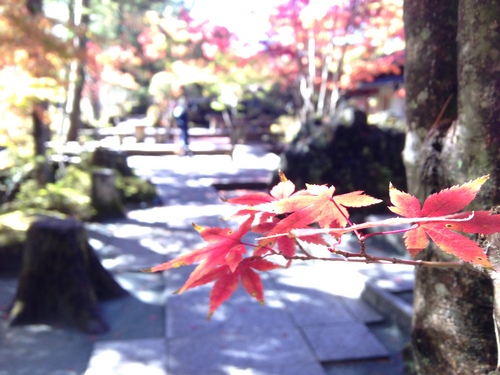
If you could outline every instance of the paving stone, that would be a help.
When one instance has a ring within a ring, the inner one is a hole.
[[[297,263],[286,269],[273,271],[272,275],[274,281],[278,286],[283,285],[317,290],[322,291],[328,294],[353,298],[357,298],[361,295],[368,277],[360,273],[367,265],[360,263],[334,262],[319,261],[305,261],[301,263]]]
[[[344,322],[354,322],[355,318],[344,304],[341,297],[325,293],[321,291],[314,290],[286,289],[280,289],[280,295],[292,315],[295,322],[298,326],[302,326],[316,324],[326,324]]]
[[[361,299],[355,299],[343,297],[343,301],[352,315],[355,319],[365,323],[375,323],[383,321],[384,317],[373,308]]]
[[[90,367],[85,375],[201,375],[325,375],[320,362],[385,356],[388,352],[362,322],[375,322],[380,316],[360,299],[365,283],[372,278],[396,281],[397,286],[407,280],[392,266],[377,268],[373,265],[332,262],[298,262],[288,269],[278,270],[263,274],[267,306],[262,306],[240,289],[207,321],[210,286],[197,288],[180,295],[172,295],[186,280],[193,267],[184,267],[159,274],[140,274],[138,270],[152,266],[199,247],[204,242],[192,226],[192,222],[207,226],[229,226],[230,222],[220,221],[235,211],[233,207],[221,203],[217,191],[210,185],[214,179],[229,179],[242,176],[260,181],[276,168],[276,156],[250,158],[238,144],[234,160],[227,156],[181,158],[176,156],[158,157],[132,156],[128,159],[143,177],[152,178],[164,200],[163,206],[130,211],[126,219],[113,223],[87,223],[92,244],[105,264],[131,293],[129,297],[101,304],[103,315],[110,323],[112,331],[97,338],[64,329],[32,332],[33,327],[7,327],[5,320],[0,321],[0,346],[5,347],[0,353],[0,374],[39,375],[54,374],[82,374],[91,355]],[[360,251],[356,241],[346,241],[345,246],[351,246],[353,251]],[[0,312],[4,309],[7,300],[0,297]]]
[[[234,332],[202,335],[194,337],[182,337],[170,340],[167,364],[168,375],[197,375],[201,374],[220,375],[253,374],[272,375],[290,375],[294,374],[321,375],[325,374],[321,366],[314,359],[305,341],[298,331],[275,328],[262,333],[255,332],[251,333],[243,331],[238,333]]]
[[[104,319],[108,324],[110,328],[108,332],[95,336],[98,341],[164,337],[164,298],[162,298],[151,291],[144,290],[142,294],[140,290],[135,290],[133,294],[117,299],[108,300],[100,303],[100,308]]]
[[[84,375],[101,375],[105,374],[122,375],[167,375],[166,368],[166,346],[165,339],[142,339],[122,341],[104,341],[96,343],[95,347],[90,360],[88,368]]]
[[[315,361],[309,361],[304,363],[280,364],[274,364],[268,365],[264,364],[260,365],[258,364],[244,368],[233,366],[225,366],[224,370],[224,374],[231,375],[326,375],[325,371],[319,363]]]
[[[167,337],[172,338],[187,336],[197,336],[201,334],[212,334],[216,336],[222,332],[259,332],[264,333],[276,327],[289,330],[296,329],[286,308],[279,298],[278,294],[270,289],[265,292],[266,304],[263,306],[250,296],[241,288],[235,292],[231,298],[217,309],[211,319],[207,320],[210,286],[188,290],[181,295],[169,296],[166,305],[166,327]]]
[[[275,272],[272,277],[276,289],[279,293],[280,297],[285,304],[292,315],[295,322],[298,326],[316,324],[327,324],[339,322],[354,322],[356,318],[344,302],[344,296],[335,293],[337,287],[335,285],[338,281],[330,269],[318,263],[307,266],[293,266],[289,269]]]
[[[85,225],[89,236],[89,241],[98,255],[104,267],[110,271],[114,272],[137,271],[165,261],[167,250],[162,245],[169,236],[171,232],[163,228],[156,228],[150,225],[127,220],[120,223],[99,225],[98,223],[92,223]]]
[[[346,322],[348,323],[337,324],[308,326],[302,327],[311,347],[314,351],[321,362],[336,361],[371,358],[388,356],[389,352],[385,347],[369,330],[364,324],[357,322]]]
[[[92,350],[93,342],[84,334],[68,327],[53,327],[42,324],[10,327],[5,319],[0,319],[0,375],[53,375],[57,374],[72,375],[81,375],[87,367],[88,358]]]

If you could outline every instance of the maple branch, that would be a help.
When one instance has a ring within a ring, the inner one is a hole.
[[[474,211],[472,211],[470,215],[466,217],[460,217],[465,213],[458,213],[449,215],[432,217],[408,218],[395,218],[357,224],[343,228],[333,228],[311,229],[294,229],[289,232],[291,233],[280,233],[259,238],[259,240],[269,239],[292,235],[298,238],[306,236],[310,236],[318,234],[330,234],[341,235],[378,226],[412,225],[422,223],[445,222],[462,222],[471,220],[474,216]]]
[[[305,261],[310,260],[333,261],[339,261],[360,263],[373,264],[397,264],[413,266],[425,266],[437,268],[457,268],[462,266],[466,263],[460,260],[456,261],[450,261],[446,262],[442,261],[427,261],[421,260],[403,259],[392,257],[374,256],[370,255],[366,252],[366,248],[363,240],[361,250],[358,254],[356,253],[341,250],[334,247],[327,248],[333,254],[341,256],[343,258],[321,257],[314,256],[310,253],[301,245],[297,242],[301,250],[306,255],[302,256],[298,255],[291,257],[281,254],[286,260],[300,260]]]
[[[296,256],[290,257],[284,256],[285,259],[290,260],[300,260],[305,261],[310,260],[333,261],[353,262],[357,263],[376,264],[397,264],[413,266],[424,266],[438,268],[457,268],[462,267],[465,263],[462,261],[451,261],[447,262],[439,261],[434,261],[412,260],[389,257],[370,256],[370,255],[361,256],[361,254],[351,253],[333,249],[333,253],[346,257],[344,258],[317,257],[310,254],[306,256]]]
[[[362,254],[358,253],[354,253],[337,249],[334,247],[330,248],[328,248],[329,251],[334,254],[343,256],[343,257],[347,258],[355,256],[358,257]]]
[[[275,255],[281,255],[281,253],[273,248],[267,245],[263,245],[259,247],[268,251],[269,251],[270,254],[266,255],[266,256]],[[258,244],[255,244],[241,241],[241,244],[245,246],[256,248],[258,247]],[[266,257],[264,256],[259,256],[262,258]],[[257,256],[253,256],[251,257],[255,257]]]
[[[411,230],[415,229],[419,227],[419,224],[415,224],[411,226],[412,227],[402,229],[386,231],[383,231],[371,233],[366,234],[362,236],[362,240],[365,240],[373,236],[380,235],[388,235],[393,234],[404,233]]]
[[[261,279],[257,272],[269,271],[278,268],[287,268],[296,260],[336,261],[386,265],[395,264],[418,267],[457,268],[472,263],[490,270],[494,268],[477,243],[461,235],[463,233],[500,233],[500,215],[492,215],[486,211],[473,211],[448,214],[465,208],[489,176],[484,176],[464,184],[446,189],[432,195],[422,205],[416,197],[398,190],[390,185],[391,211],[399,217],[384,220],[355,224],[350,221],[346,207],[359,207],[379,201],[359,191],[342,195],[338,202],[333,197],[334,187],[312,185],[295,197],[295,186],[280,174],[281,182],[271,190],[271,195],[253,193],[227,202],[251,205],[247,209],[238,212],[239,216],[249,216],[235,232],[229,228],[205,227],[192,224],[208,245],[146,271],[153,272],[168,270],[175,267],[199,263],[179,292],[215,281],[210,298],[210,315],[232,295],[240,281],[248,293],[260,302],[264,299]],[[366,240],[372,236],[393,234],[405,233],[405,246],[413,258],[405,259],[387,256],[374,256],[368,253]],[[456,256],[459,260],[446,262],[440,261],[414,260],[415,255],[426,247],[430,237],[441,250]],[[359,252],[340,250],[335,247],[342,242],[342,234],[355,233],[359,243]],[[316,256],[303,242],[321,245],[330,252],[329,256]],[[256,244],[244,242],[242,237],[250,232],[261,235]],[[386,230],[364,234],[365,229],[378,227],[405,226],[394,230]],[[287,262],[285,267],[266,258],[280,254]],[[346,227],[324,228],[325,224],[334,222],[341,223]],[[252,206],[263,204],[265,210],[252,211]],[[244,256],[250,247],[255,248],[252,256]],[[257,211],[263,214],[255,225]],[[331,235],[332,239],[326,243],[325,234]],[[294,240],[282,239],[283,235]],[[315,230],[315,224],[321,228]],[[433,214],[442,216],[428,216]]]
[[[294,238],[294,240],[296,244],[299,248],[306,256],[314,258],[314,256],[307,251],[297,239],[298,238]]]
[[[360,238],[359,240],[360,246],[360,253],[363,257],[367,258],[368,256],[366,250],[366,244],[364,240],[365,239]]]

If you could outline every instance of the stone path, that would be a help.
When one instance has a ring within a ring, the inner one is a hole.
[[[143,274],[139,270],[158,264],[202,245],[200,238],[192,228],[192,223],[213,226],[230,225],[220,220],[234,212],[234,207],[221,203],[218,193],[212,186],[214,179],[233,179],[241,175],[265,180],[278,165],[277,157],[262,150],[241,146],[235,153],[235,159],[222,155],[184,157],[172,156],[130,156],[129,163],[139,174],[149,178],[157,185],[163,201],[163,206],[130,211],[126,219],[115,223],[87,225],[91,242],[105,265],[131,294],[129,298],[103,303],[103,315],[112,328],[108,334],[97,337],[89,337],[63,327],[52,329],[52,336],[44,341],[32,331],[31,338],[34,344],[25,346],[32,356],[44,345],[57,345],[64,355],[45,353],[47,359],[38,361],[40,373],[29,360],[22,361],[20,334],[27,335],[28,329],[22,326],[2,335],[0,356],[0,375],[44,374],[61,375],[79,374],[204,375],[240,374],[285,375],[326,375],[324,363],[389,357],[390,353],[366,325],[381,321],[385,318],[361,297],[366,290],[365,284],[378,276],[396,285],[411,285],[413,273],[411,268],[332,262],[300,262],[287,269],[262,274],[267,304],[263,307],[240,289],[207,321],[209,286],[200,287],[180,295],[173,294],[185,281],[192,268],[185,267],[158,274]],[[79,357],[73,352],[79,345],[83,353]],[[60,364],[50,367],[49,359]],[[345,246],[355,245],[346,238]],[[81,372],[81,363],[86,361],[85,370]]]
[[[320,362],[384,357],[389,354],[387,348],[371,333],[366,324],[380,321],[384,318],[360,298],[368,278],[365,273],[378,267],[369,265],[316,262],[305,262],[288,269],[263,275],[267,306],[261,306],[241,289],[207,321],[209,286],[191,290],[181,295],[172,295],[185,281],[191,269],[178,269],[164,273],[166,294],[165,336],[154,340],[130,342],[116,341],[101,341],[96,346],[86,375],[101,373],[109,353],[120,353],[122,360],[113,364],[111,373],[122,373],[116,369],[149,364],[152,374],[190,375],[207,374],[326,374]],[[153,159],[137,157],[129,159],[131,163],[142,175],[149,175],[158,186],[165,206],[131,213],[129,217],[139,223],[147,223],[168,232],[168,241],[162,241],[150,235],[141,240],[157,244],[156,252],[170,258],[201,244],[197,235],[192,236],[191,221],[203,225],[224,225],[219,219],[234,211],[233,207],[222,204],[211,186],[212,179],[228,178],[239,174],[263,178],[278,165],[272,155],[260,155],[252,161],[253,155],[240,150],[233,161],[223,156],[155,159],[156,167],[152,165]],[[156,259],[140,256],[138,267],[159,263]],[[149,350],[135,351],[143,344]],[[161,366],[157,353],[161,353]]]

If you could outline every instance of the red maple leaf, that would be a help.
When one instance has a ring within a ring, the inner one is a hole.
[[[254,252],[254,256],[261,256],[270,253],[270,249],[276,247],[282,255],[289,258],[294,256],[297,248],[296,238],[293,236],[283,236],[272,239],[265,238],[260,240]],[[252,231],[256,233],[263,233],[266,237],[281,221],[275,217],[268,221],[261,223],[252,228]],[[300,239],[306,242],[326,246],[328,245],[321,234],[315,234],[301,237]],[[305,227],[300,229],[306,229]]]
[[[290,213],[287,217],[280,221],[266,236],[290,232],[292,229],[303,228],[311,224],[316,223],[322,228],[337,227],[345,227],[348,223],[349,213],[345,207],[363,207],[375,204],[382,201],[358,191],[334,196],[335,190],[335,186],[317,185],[307,185],[307,188],[282,199],[256,206],[255,209],[274,213],[276,215],[281,214]]]
[[[175,293],[179,294],[189,289],[206,284],[215,280],[210,294],[209,309],[209,313],[208,317],[210,318],[218,307],[224,302],[237,290],[240,280],[247,293],[263,304],[264,302],[264,294],[262,282],[260,276],[256,271],[267,271],[282,267],[282,266],[268,261],[258,257],[250,257],[242,260],[238,265],[234,271],[228,265],[224,265],[213,268],[202,277],[191,283],[188,281]]]
[[[242,260],[246,250],[245,244],[241,241],[242,237],[250,230],[254,217],[251,216],[243,222],[237,231],[227,228],[219,228],[205,227],[194,224],[192,225],[200,234],[203,239],[210,244],[187,254],[182,255],[168,262],[156,266],[144,271],[147,272],[157,272],[188,265],[195,263],[200,263],[193,271],[184,285],[181,289],[181,292],[190,288],[214,269],[223,265],[227,265],[230,271],[235,271]]]
[[[271,189],[270,194],[259,192],[254,192],[226,200],[229,203],[249,206],[248,208],[238,211],[235,216],[247,215],[255,211],[255,206],[257,206],[268,203],[288,197],[295,192],[295,185],[287,179],[283,172],[279,171],[280,182]]]
[[[252,193],[228,200],[229,203],[246,205],[250,206],[237,212],[236,215],[245,215],[258,212],[263,213],[259,217],[260,223],[251,230],[257,233],[264,233],[264,237],[287,233],[294,229],[305,229],[311,224],[317,223],[324,228],[332,225],[346,227],[349,215],[346,207],[362,207],[381,202],[380,200],[364,194],[360,191],[334,196],[335,188],[322,185],[307,185],[307,189],[295,192],[295,185],[280,171],[280,182],[272,188],[270,194],[262,193]],[[279,251],[287,257],[292,257],[295,253],[296,241],[293,237],[282,236],[275,239],[263,239],[259,243],[253,255],[263,255],[276,245]],[[317,244],[327,245],[320,234],[301,237],[304,241]],[[287,214],[284,218],[277,219],[274,215]]]
[[[392,206],[388,207],[391,211],[401,216],[409,218],[426,218],[431,220],[418,221],[417,227],[405,233],[405,245],[413,258],[428,245],[429,236],[437,246],[446,252],[452,254],[465,261],[474,263],[488,268],[492,267],[484,252],[477,243],[457,232],[491,234],[500,231],[500,215],[492,215],[486,211],[473,211],[457,213],[463,209],[475,198],[478,191],[488,178],[488,176],[484,176],[475,180],[443,190],[428,197],[421,208],[420,203],[416,197],[398,190],[391,185],[389,194]],[[431,218],[436,218],[435,222]]]

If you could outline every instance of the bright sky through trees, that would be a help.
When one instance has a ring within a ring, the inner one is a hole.
[[[267,38],[265,33],[270,27],[269,20],[269,15],[276,6],[284,2],[286,0],[254,0],[250,2],[245,1],[223,0],[192,0],[193,6],[190,15],[197,20],[208,20],[217,25],[224,26],[230,31],[236,34],[242,43],[258,46],[258,42]]]

